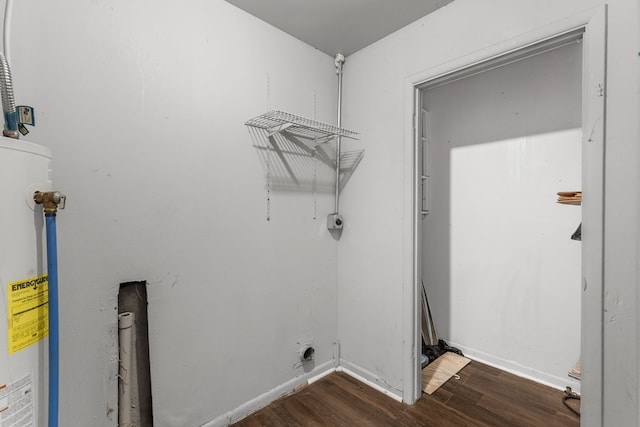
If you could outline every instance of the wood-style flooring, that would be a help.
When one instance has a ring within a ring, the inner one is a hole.
[[[413,405],[400,403],[343,373],[333,373],[292,395],[284,397],[235,424],[239,427],[274,426],[491,426],[579,426],[580,418],[562,404],[562,392],[477,362],[473,361],[459,372],[460,379],[453,378],[431,395],[423,394],[420,400]],[[579,401],[569,400],[570,405],[579,410]]]

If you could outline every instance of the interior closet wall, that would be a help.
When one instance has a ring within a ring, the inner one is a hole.
[[[581,189],[581,43],[567,46],[424,92],[424,104],[427,114],[430,214],[423,219],[423,276],[439,335],[472,357],[561,388],[570,385],[576,390],[580,383],[566,376],[580,353],[581,244],[569,238],[580,222],[580,207],[556,204],[557,192]]]

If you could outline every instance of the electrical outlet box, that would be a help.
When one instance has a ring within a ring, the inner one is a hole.
[[[330,230],[339,230],[343,228],[344,222],[342,216],[336,213],[333,213],[328,215],[327,220],[327,228]]]
[[[27,106],[19,106],[15,108],[17,108],[18,114],[18,118],[19,122],[23,124],[27,124],[33,126],[35,125],[34,111],[33,107]]]

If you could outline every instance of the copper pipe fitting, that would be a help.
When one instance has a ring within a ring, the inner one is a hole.
[[[64,209],[66,200],[66,196],[62,195],[61,193],[56,191],[48,192],[44,192],[36,191],[34,194],[34,201],[38,204],[42,204],[45,212],[57,212],[58,208]]]

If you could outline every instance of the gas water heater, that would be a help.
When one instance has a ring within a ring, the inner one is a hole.
[[[0,180],[2,191],[0,198],[0,307],[1,314],[0,327],[0,426],[9,427],[26,425],[47,426],[48,348],[48,290],[47,263],[45,245],[45,223],[41,206],[35,205],[33,198],[36,191],[50,191],[52,187],[50,163],[51,153],[47,148],[20,140],[0,137]]]

